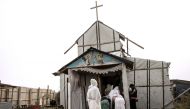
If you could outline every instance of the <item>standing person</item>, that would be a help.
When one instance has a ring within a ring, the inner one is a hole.
[[[130,102],[130,108],[133,109],[137,109],[136,106],[136,102],[138,101],[137,96],[137,90],[134,84],[130,84],[129,92]]]
[[[88,88],[87,94],[87,98],[89,109],[101,109],[100,100],[101,102],[101,97],[100,92],[97,86],[97,81],[94,79],[92,79],[90,80],[91,84]]]
[[[125,109],[125,101],[121,94],[120,93],[119,86],[117,86],[112,90],[111,91],[109,94],[109,96],[112,100],[112,109]]]
[[[112,85],[111,84],[107,84],[107,86],[104,92],[104,95],[101,99],[101,109],[111,109],[111,101],[108,94],[109,94],[109,93],[112,89]]]

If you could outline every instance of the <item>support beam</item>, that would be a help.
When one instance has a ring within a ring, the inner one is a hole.
[[[126,66],[123,62],[122,65],[122,76],[123,86],[124,96],[126,103],[125,102],[126,108],[126,109],[130,109],[130,105],[129,94],[128,88],[129,86],[128,85],[127,72]]]
[[[130,104],[129,95],[129,91],[128,88],[129,90],[128,76],[127,78],[128,74],[127,68],[125,64],[126,63],[122,63],[122,75],[123,89],[124,98],[126,102],[125,103],[125,107],[126,109],[130,109]],[[121,50],[121,54],[123,58],[124,56],[124,54]]]
[[[135,42],[126,37],[124,38],[127,39],[129,41],[142,49],[143,49],[145,48]]]
[[[64,53],[65,55],[76,43],[76,42],[70,47],[69,46],[69,50],[68,48]]]

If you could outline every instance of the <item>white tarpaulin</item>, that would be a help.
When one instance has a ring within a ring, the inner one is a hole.
[[[134,69],[128,72],[128,78],[129,84],[134,83],[138,91],[137,95],[138,97],[137,108],[140,109],[159,109],[163,108],[164,105],[168,103],[173,99],[171,90],[171,86],[170,84],[168,71],[170,63],[165,62],[161,61],[150,60],[146,59],[134,58],[129,57],[126,59],[133,61],[134,63]],[[171,109],[173,108],[172,104],[169,108],[168,106],[167,109]]]
[[[106,52],[110,52],[117,51],[121,49],[120,35],[121,34],[108,26],[99,21],[96,21],[85,33],[81,35],[77,41],[78,47],[78,55],[82,54],[84,52],[89,48],[92,47]]]

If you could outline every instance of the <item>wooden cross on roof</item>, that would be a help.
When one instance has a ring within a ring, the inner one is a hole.
[[[96,12],[97,22],[98,20],[98,8],[104,6],[102,5],[97,5],[97,0],[95,3],[96,6],[95,6],[89,9],[95,9],[96,7]]]

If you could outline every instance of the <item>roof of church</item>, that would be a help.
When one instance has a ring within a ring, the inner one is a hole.
[[[123,36],[125,36],[111,27],[103,23],[102,21],[98,20],[99,21],[95,21],[84,33],[75,41],[78,41],[81,36],[82,38],[83,34],[85,34],[87,31],[88,33],[88,30],[94,26],[94,24],[95,26],[97,22],[105,26],[105,27],[115,31],[121,35]]]
[[[96,48],[102,51],[108,52],[119,51],[121,47],[121,44],[120,39],[124,40],[125,38],[125,36],[112,28],[103,23],[104,22],[99,21],[95,21],[79,38],[75,41],[78,45],[78,53],[79,55],[83,53],[89,48],[91,47]]]
[[[115,61],[112,63],[116,64],[125,63],[127,68],[129,69],[133,69],[133,62],[127,59],[119,57],[115,55],[113,55],[109,53],[102,51],[92,47],[89,48],[89,49],[73,60],[64,66],[60,69],[59,70],[59,71],[52,74],[56,76],[58,75],[62,72],[66,72],[67,74],[67,70],[70,68],[72,68],[76,67],[76,64],[77,63],[77,65],[82,64],[78,62],[78,63],[77,62],[77,61],[80,61],[84,59],[84,56],[93,51],[94,52],[104,54],[106,56],[108,57],[106,58],[112,58],[111,61]],[[106,64],[99,64],[96,66],[110,65],[114,65],[109,62],[108,65],[105,61]],[[95,66],[94,64],[92,65],[86,65],[89,66]],[[87,67],[85,66],[78,66],[80,67]]]

